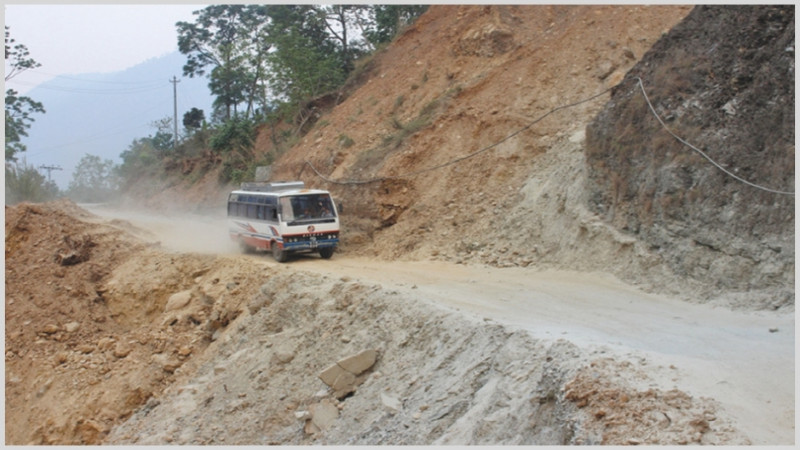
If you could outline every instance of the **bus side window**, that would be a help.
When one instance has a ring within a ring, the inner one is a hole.
[[[257,218],[260,220],[264,220],[265,216],[265,210],[264,212],[265,207],[263,205],[259,205],[257,208]]]

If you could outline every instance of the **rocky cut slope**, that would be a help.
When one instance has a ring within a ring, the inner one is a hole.
[[[609,223],[647,243],[678,276],[691,280],[699,291],[708,294],[715,291],[739,292],[740,302],[759,307],[777,308],[794,305],[794,170],[795,166],[794,73],[794,6],[700,6],[651,48],[614,91],[610,102],[587,128],[586,154],[590,208]],[[669,133],[652,113],[637,79],[641,79],[651,105],[670,130],[717,162],[725,172]]]
[[[641,56],[692,9],[688,6],[547,6],[541,5],[463,6],[434,5],[387,48],[375,55],[362,74],[363,84],[329,112],[324,111],[306,137],[274,163],[274,179],[303,179],[307,185],[331,189],[344,203],[342,251],[382,258],[433,259],[500,266],[529,266],[609,271],[630,280],[644,279],[635,253],[648,253],[644,248],[631,253],[629,241],[586,212],[583,183],[583,130],[608,97],[603,95],[549,115],[554,109],[594,97],[617,84]]]

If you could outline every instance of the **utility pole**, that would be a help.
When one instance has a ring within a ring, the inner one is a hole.
[[[39,169],[47,170],[48,174],[48,182],[51,181],[51,172],[54,170],[63,170],[60,166],[50,165],[41,165],[40,164]]]
[[[177,149],[178,140],[177,123],[177,83],[180,82],[174,75],[173,79],[169,81],[173,84],[174,104],[174,141],[173,152]]]

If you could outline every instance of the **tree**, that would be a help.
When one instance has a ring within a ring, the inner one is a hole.
[[[120,179],[130,182],[139,179],[158,164],[161,159],[160,151],[154,147],[152,137],[136,139],[130,144],[128,149],[122,152],[120,156],[123,162],[116,168]]]
[[[29,56],[29,52],[26,46],[22,44],[11,45],[17,41],[10,37],[10,30],[8,26],[5,26],[5,60],[11,60],[10,69],[5,76],[5,81],[7,81],[26,70],[38,68],[42,65]]]
[[[366,38],[374,45],[390,42],[402,28],[414,22],[414,20],[427,10],[428,5],[375,5],[372,10],[373,17],[371,21],[374,25],[374,28],[367,28],[363,33]]]
[[[73,174],[73,180],[69,183],[68,196],[75,201],[88,202],[101,202],[109,200],[117,191],[119,185],[119,181],[116,175],[113,161],[109,160],[103,160],[98,156],[86,154],[79,162]]]
[[[32,166],[23,163],[6,163],[5,168],[5,201],[7,205],[19,203],[23,201],[34,202],[42,202],[54,199],[58,196],[59,192],[58,188],[54,182],[48,180]]]
[[[270,80],[274,96],[285,102],[296,103],[304,99],[311,98],[332,90],[341,85],[347,74],[339,50],[327,30],[327,24],[324,19],[324,14],[313,5],[284,5],[271,7],[269,11],[272,23],[270,39],[275,49],[269,56],[271,72]]]
[[[173,144],[175,140],[174,131],[173,118],[168,116],[151,123],[151,124],[156,130],[156,134],[150,137],[153,146],[158,152],[160,157],[166,156],[170,150],[173,150]]]
[[[353,28],[357,27],[363,30],[366,17],[370,7],[366,5],[328,5],[320,6],[318,10],[328,32],[332,38],[336,41],[344,72],[348,73],[353,70],[355,59],[366,52],[364,41],[355,40],[351,39]]]
[[[21,141],[22,137],[27,136],[27,131],[34,120],[31,116],[36,113],[45,113],[43,105],[26,96],[20,96],[18,92],[12,89],[7,89],[5,96],[5,161],[14,163],[17,154],[26,150],[26,146]],[[6,83],[17,75],[29,69],[40,67],[40,64],[30,57],[26,46],[22,44],[13,45],[16,41],[10,37],[9,27],[5,26],[5,59],[10,69],[5,76]]]
[[[183,117],[183,126],[188,130],[196,130],[201,128],[205,121],[204,111],[193,107],[190,111],[186,112]]]
[[[266,97],[266,59],[271,47],[268,41],[268,18],[266,5],[210,5],[202,10],[192,13],[197,16],[195,23],[177,22],[179,51],[187,56],[187,62],[184,66],[183,73],[190,77],[205,75],[209,69],[209,88],[216,97],[215,107],[224,108],[226,120],[236,115],[240,104],[245,104],[244,117],[249,118],[257,107]]]

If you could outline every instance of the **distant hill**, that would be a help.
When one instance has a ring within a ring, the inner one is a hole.
[[[185,57],[177,51],[164,56],[151,59],[124,71],[101,74],[82,74],[59,77],[41,84],[25,94],[44,105],[47,114],[37,115],[27,137],[22,140],[28,150],[18,156],[34,166],[47,165],[58,165],[64,170],[51,172],[52,179],[64,190],[71,180],[75,166],[86,153],[120,163],[119,155],[126,150],[134,139],[154,134],[153,121],[173,116],[173,85],[170,81],[174,75],[180,80],[177,84],[177,108],[179,134],[183,128],[181,122],[184,113],[194,107],[204,110],[206,117],[210,117],[212,98],[207,87],[208,81],[204,78],[181,78]]]

